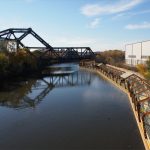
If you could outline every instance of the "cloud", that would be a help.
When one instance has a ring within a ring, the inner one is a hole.
[[[128,14],[130,13],[120,13],[112,17],[112,20],[117,20],[124,17],[130,17]]]
[[[95,16],[105,14],[111,14],[123,12],[129,10],[139,4],[145,0],[121,0],[117,3],[116,3],[108,5],[92,4],[88,4],[82,7],[81,9],[81,13],[86,16]]]
[[[98,27],[100,23],[100,19],[99,18],[95,18],[94,20],[89,23],[87,27],[90,28],[92,28],[93,29]]]
[[[112,20],[117,20],[121,18],[126,18],[133,17],[139,15],[146,14],[150,13],[150,10],[141,10],[143,11],[134,12],[124,13],[120,13],[112,17]]]
[[[127,29],[131,30],[144,29],[150,29],[150,22],[143,22],[145,23],[137,24],[130,24],[125,27]]]

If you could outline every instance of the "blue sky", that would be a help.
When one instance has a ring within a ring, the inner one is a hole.
[[[40,35],[52,46],[89,46],[95,51],[113,49],[124,49],[124,45],[128,43],[150,39],[150,0],[0,0],[0,31],[7,28],[18,27],[22,27],[26,28],[31,27]],[[33,40],[25,39],[26,44],[29,44],[33,46],[38,46]]]

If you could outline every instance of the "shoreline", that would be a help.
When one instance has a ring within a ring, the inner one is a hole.
[[[112,84],[116,86],[115,87],[119,88],[119,89],[125,93],[128,97],[130,104],[131,107],[136,121],[140,134],[145,148],[145,150],[150,150],[150,144],[149,139],[145,139],[144,134],[143,126],[142,122],[139,122],[138,119],[138,115],[136,111],[134,110],[134,106],[132,102],[132,100],[130,96],[130,94],[127,90],[120,86],[115,82],[103,74],[99,71],[89,68],[81,67],[80,65],[80,68],[86,70],[90,71],[94,73],[96,73],[100,76],[104,78]]]

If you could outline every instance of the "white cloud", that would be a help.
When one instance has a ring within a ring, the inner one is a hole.
[[[112,20],[117,20],[124,17],[129,17],[129,15],[126,15],[129,13],[120,13],[112,17]]]
[[[95,16],[101,14],[103,11],[104,13],[104,8],[103,8],[97,4],[88,4],[84,6],[81,8],[82,15],[83,14],[87,16]]]
[[[99,18],[95,18],[94,20],[89,23],[87,27],[90,28],[92,28],[93,29],[98,27],[100,23],[100,19]]]
[[[144,1],[145,0],[121,0],[117,3],[116,3],[108,5],[92,4],[88,4],[82,7],[81,9],[81,13],[85,15],[86,16],[95,16],[105,14],[112,14],[122,12],[129,10],[140,3]]]
[[[131,30],[144,29],[150,29],[150,22],[143,22],[145,23],[137,24],[130,24],[125,27],[127,29]]]
[[[126,18],[133,17],[139,15],[146,14],[150,13],[150,10],[141,10],[143,11],[134,12],[124,13],[120,13],[112,17],[112,20],[117,20],[121,18]]]

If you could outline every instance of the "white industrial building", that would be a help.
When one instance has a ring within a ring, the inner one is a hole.
[[[125,47],[125,56],[126,64],[133,66],[137,65],[138,64],[142,64],[146,62],[150,56],[150,40],[146,40],[148,41],[136,42],[138,43],[127,44]]]

